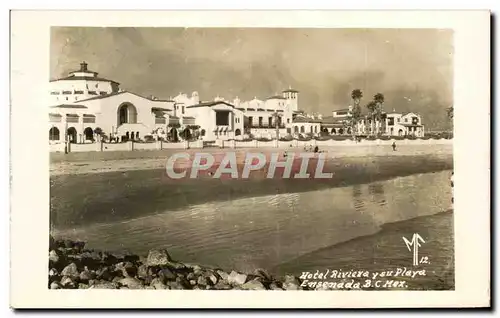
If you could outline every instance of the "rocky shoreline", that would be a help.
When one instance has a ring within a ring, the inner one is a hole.
[[[146,258],[136,255],[127,255],[121,256],[99,251],[85,249],[85,243],[68,240],[55,240],[51,235],[49,247],[49,266],[48,289],[153,289],[192,290],[306,290],[301,285],[300,279],[291,275],[279,278],[273,277],[262,269],[257,269],[252,274],[234,271],[228,272],[218,268],[211,268],[174,261],[166,249],[156,249],[150,251]]]

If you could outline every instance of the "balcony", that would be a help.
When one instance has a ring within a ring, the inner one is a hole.
[[[83,123],[95,123],[96,119],[97,118],[93,115],[84,115],[83,118]]]
[[[262,124],[260,125],[256,124],[258,125],[251,124],[253,125],[245,125],[245,128],[252,128],[269,129],[275,129],[276,127],[273,123],[273,125]],[[284,124],[280,124],[279,126],[278,124],[278,128],[285,128],[285,126]]]
[[[58,123],[62,121],[62,116],[58,114],[49,114],[49,122],[52,123]]]
[[[166,124],[166,118],[162,117],[155,117],[155,124]]]
[[[68,114],[67,114],[66,118],[66,122],[71,123],[78,123],[79,121],[79,117],[78,115]]]

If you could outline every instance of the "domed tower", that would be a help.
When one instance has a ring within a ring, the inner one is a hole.
[[[289,89],[283,91],[283,97],[287,99],[287,101],[290,105],[290,109],[293,111],[298,111],[298,98],[299,92],[290,86]]]
[[[193,105],[198,104],[199,104],[199,95],[197,91],[193,91],[195,92],[192,92],[191,100]]]

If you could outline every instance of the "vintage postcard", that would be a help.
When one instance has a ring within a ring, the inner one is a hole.
[[[318,11],[246,12],[12,12],[12,17],[12,117],[11,305],[16,308],[205,308],[287,308],[488,307],[490,303],[489,106],[490,12],[322,12]]]

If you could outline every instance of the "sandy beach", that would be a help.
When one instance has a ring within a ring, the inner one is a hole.
[[[73,174],[80,174],[97,173],[119,171],[126,171],[160,169],[165,167],[168,157],[175,153],[184,152],[191,154],[199,152],[211,153],[215,156],[224,154],[228,152],[235,152],[238,159],[241,158],[248,152],[259,152],[268,155],[275,152],[282,153],[286,151],[289,153],[296,153],[303,152],[303,149],[295,148],[286,149],[266,148],[230,149],[207,148],[201,149],[176,150],[172,149],[144,151],[91,152],[66,154],[62,153],[50,153],[50,176]],[[326,153],[327,157],[332,159],[355,158],[385,157],[431,156],[434,158],[448,158],[452,156],[453,150],[452,145],[399,145],[396,152],[390,146],[368,146],[358,145],[360,146],[342,147],[326,147],[319,149]]]

